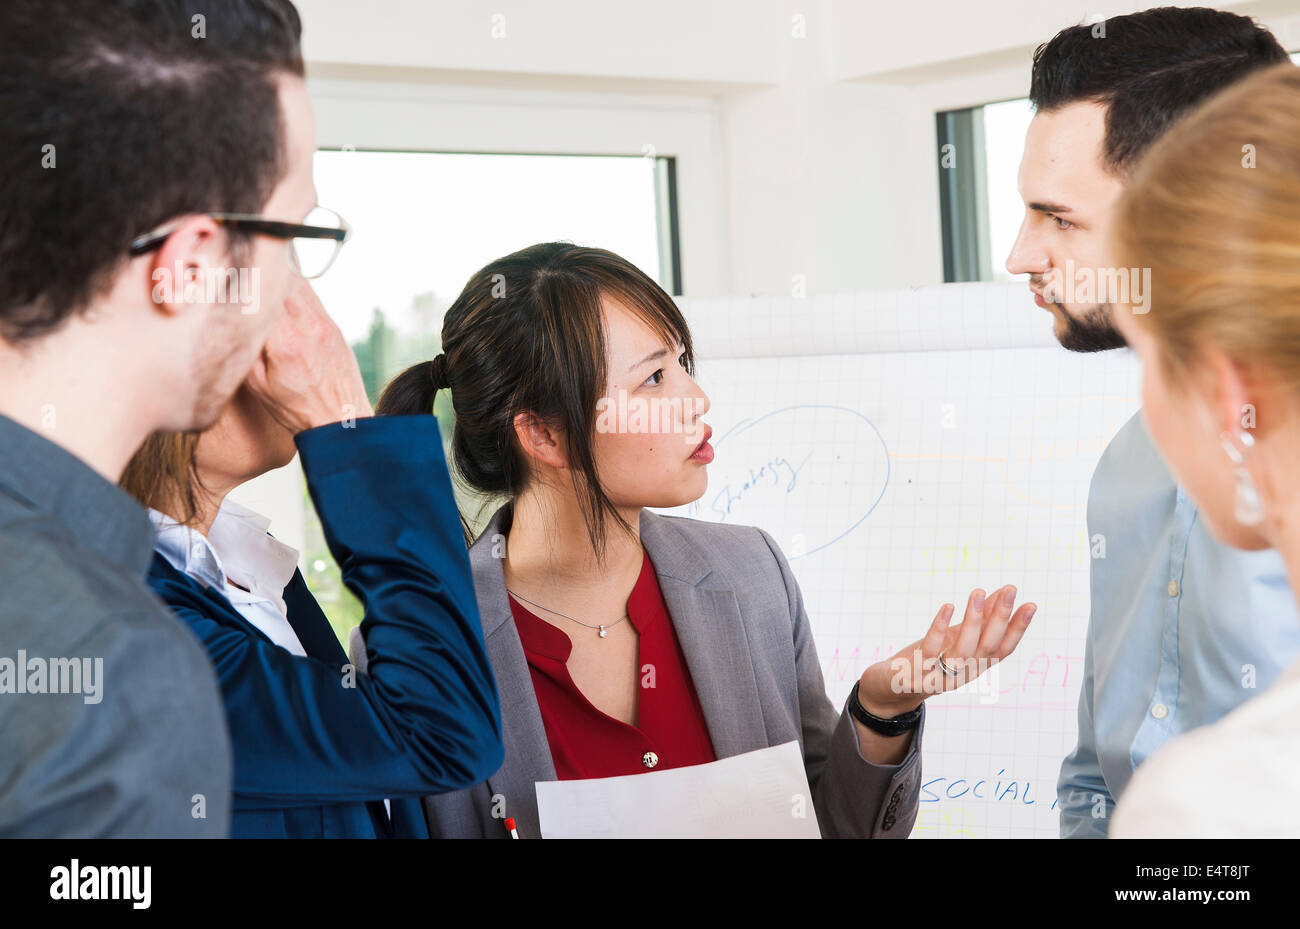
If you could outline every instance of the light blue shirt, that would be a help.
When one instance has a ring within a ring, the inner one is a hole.
[[[1106,837],[1113,809],[1137,767],[1172,737],[1215,721],[1270,686],[1300,652],[1300,617],[1279,555],[1273,550],[1246,552],[1224,546],[1213,539],[1190,498],[1177,486],[1149,436],[1139,412],[1112,439],[1093,474],[1088,505],[1088,525],[1094,553],[1091,565],[1091,611],[1078,713],[1078,744],[1062,765],[1058,785],[1061,837]],[[1205,802],[1232,802],[1231,797],[1213,797]]]

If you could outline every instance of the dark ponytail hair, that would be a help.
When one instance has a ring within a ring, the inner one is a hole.
[[[436,390],[449,387],[455,416],[451,460],[460,479],[477,493],[515,497],[526,487],[530,474],[528,457],[518,443],[513,420],[519,412],[529,412],[566,435],[574,488],[597,560],[604,560],[607,518],[612,518],[624,532],[635,534],[605,494],[598,480],[592,446],[598,401],[606,390],[607,372],[601,297],[615,299],[659,334],[666,344],[682,343],[688,372],[694,374],[694,351],[685,319],[670,296],[634,264],[609,251],[563,243],[542,243],[498,259],[475,273],[445,315],[442,332],[443,355],[408,368],[386,386],[376,406],[377,415],[431,414]]]
[[[376,409],[376,415],[404,415],[420,413],[432,413],[436,392],[449,386],[446,377],[446,354],[441,354],[432,360],[418,363],[408,368],[396,377],[384,388]]]

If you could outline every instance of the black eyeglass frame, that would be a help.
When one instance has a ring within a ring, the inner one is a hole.
[[[292,223],[253,214],[214,212],[200,214],[230,228],[251,233],[258,233],[290,241],[297,238],[332,239],[337,243],[333,254],[323,270],[312,277],[319,277],[332,265],[342,245],[350,239],[352,230],[349,224],[336,212],[330,210],[339,220],[339,227],[329,227]],[[133,256],[139,256],[160,247],[181,224],[184,220],[178,220],[151,232],[137,237],[130,242],[129,253]]]

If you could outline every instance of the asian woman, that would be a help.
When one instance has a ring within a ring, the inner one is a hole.
[[[684,505],[704,494],[711,459],[708,400],[693,378],[695,360],[688,326],[670,296],[633,264],[602,249],[548,242],[496,260],[476,273],[447,312],[442,331],[443,353],[404,372],[385,388],[377,415],[428,415],[438,390],[449,387],[456,418],[451,447],[456,471],[469,489],[505,500],[469,550],[484,634],[502,700],[505,763],[486,783],[426,799],[432,836],[507,837],[504,819],[512,819],[521,838],[540,835],[534,782],[631,774],[699,764],[794,740],[800,747],[822,835],[907,838],[917,813],[925,697],[963,685],[1016,648],[1036,608],[1028,603],[1012,613],[1016,589],[971,592],[962,623],[950,627],[954,607],[945,603],[918,641],[866,669],[841,709],[830,704],[799,586],[781,549],[763,529],[660,515],[650,509]]]

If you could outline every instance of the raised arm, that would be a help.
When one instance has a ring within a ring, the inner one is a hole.
[[[294,654],[221,620],[212,602],[221,596],[175,580],[159,590],[203,641],[222,687],[235,753],[234,789],[244,809],[254,797],[272,807],[420,795],[467,787],[490,776],[504,759],[495,682],[484,648],[470,571],[434,416],[363,418],[349,428],[338,422],[296,436],[308,485],[331,551],[341,567],[344,581],[366,607],[362,628],[369,648],[369,673]]]

